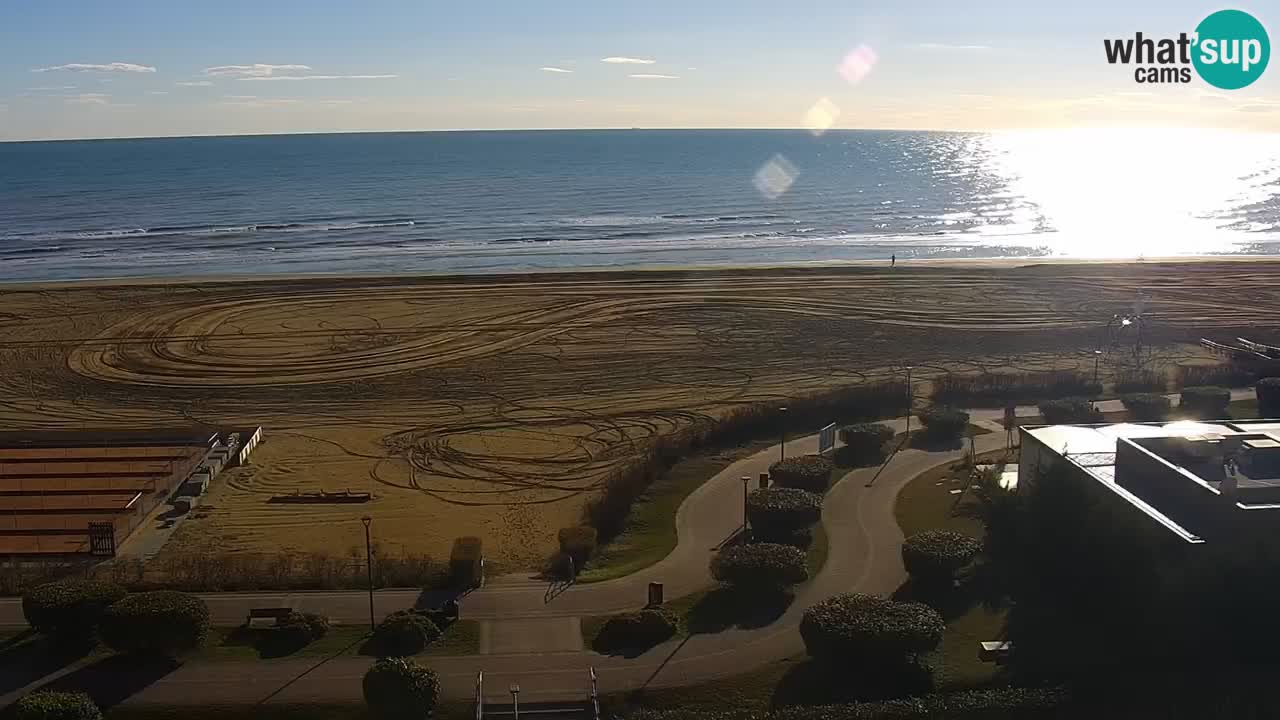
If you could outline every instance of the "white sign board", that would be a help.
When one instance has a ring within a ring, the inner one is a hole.
[[[834,449],[836,438],[836,424],[832,423],[821,429],[819,435],[818,454],[822,455]]]

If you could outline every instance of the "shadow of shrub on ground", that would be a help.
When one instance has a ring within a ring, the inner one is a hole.
[[[886,445],[886,449],[876,452],[869,453],[863,452],[856,452],[851,448],[844,446],[836,448],[832,457],[837,468],[844,470],[878,466],[887,458],[892,447],[891,443]],[[839,479],[840,475],[836,473],[832,479]]]
[[[942,588],[926,588],[918,587],[909,578],[890,595],[893,600],[905,602],[919,602],[928,605],[939,612],[947,623],[964,615],[979,604],[977,589],[972,583],[961,582],[958,587]]]
[[[792,666],[783,676],[776,687],[771,699],[771,705],[775,708],[794,705],[816,705],[883,700],[924,694],[933,690],[932,669],[921,663],[896,664],[844,662],[834,666],[811,659]]]
[[[100,708],[107,709],[121,703],[177,669],[182,664],[172,658],[151,656],[113,655],[78,669],[45,685],[42,689],[58,691],[81,691],[87,693]]]
[[[6,641],[0,648],[0,694],[11,692],[87,657],[93,646],[60,645],[51,639],[28,630]]]
[[[690,608],[685,617],[685,625],[690,634],[718,633],[733,627],[748,629],[764,627],[773,623],[783,615],[794,600],[794,595],[788,592],[752,592],[725,587],[710,591]]]
[[[967,438],[963,436],[955,437],[941,437],[922,431],[913,431],[911,436],[906,446],[916,449],[932,452],[937,452],[962,449],[965,445]]]

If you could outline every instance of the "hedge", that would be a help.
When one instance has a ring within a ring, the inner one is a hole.
[[[844,445],[837,451],[852,464],[880,459],[884,453],[884,445],[895,436],[893,430],[887,426],[879,423],[858,423],[840,428],[839,433],[840,438]]]
[[[1165,420],[1171,412],[1172,402],[1167,396],[1160,394],[1142,393],[1126,394],[1120,398],[1122,403],[1129,413],[1132,420],[1140,422],[1149,422]]]
[[[775,463],[769,467],[770,478],[773,484],[789,488],[797,488],[816,493],[824,493],[830,485],[833,465],[829,459],[818,455],[806,455],[786,459]]]
[[[1078,397],[1071,397],[1041,402],[1038,407],[1045,423],[1052,424],[1075,424],[1098,423],[1102,422],[1102,413],[1095,409],[1088,398]]]
[[[1275,418],[1280,417],[1280,377],[1270,377],[1259,380],[1255,386],[1255,394],[1257,399],[1258,413],[1260,418]]]
[[[66,580],[36,586],[23,595],[22,602],[24,616],[31,627],[39,633],[53,636],[64,642],[92,642],[103,614],[109,606],[126,596],[124,588],[114,583],[90,580]]]
[[[1012,403],[1032,403],[1047,399],[1075,396],[1097,395],[1102,389],[1091,377],[1075,371],[1050,371],[1048,372],[957,374],[950,373],[933,379],[933,401],[938,404],[962,407],[1002,407]]]
[[[843,664],[851,661],[877,664],[912,661],[937,647],[945,628],[943,619],[939,613],[925,604],[913,602],[901,602],[863,594],[852,593],[835,596],[806,609],[800,624],[800,632],[809,655],[824,662]]]
[[[1226,388],[1217,386],[1195,386],[1183,388],[1180,399],[1180,407],[1184,411],[1205,419],[1221,419],[1227,417],[1230,400],[1230,390]]]
[[[55,692],[47,690],[40,690],[24,696],[13,707],[13,720],[102,720],[102,712],[89,696],[81,692]]]
[[[430,716],[437,705],[440,695],[440,683],[436,673],[411,660],[400,658],[385,658],[377,661],[365,674],[362,682],[363,696],[372,716],[384,720],[421,720]]]
[[[594,553],[597,546],[597,529],[587,526],[575,526],[560,529],[558,533],[560,552],[563,556],[572,558],[578,570],[582,568]]]
[[[756,543],[728,547],[713,558],[710,568],[712,576],[718,581],[741,589],[761,591],[781,590],[806,581],[808,577],[806,554],[801,550],[790,545],[771,543]]]
[[[969,421],[969,414],[961,410],[944,406],[935,406],[925,410],[918,415],[928,437],[939,439],[957,439],[963,436]]]
[[[327,617],[316,614],[293,611],[286,616],[278,620],[276,626],[271,629],[267,642],[271,650],[282,653],[291,653],[323,637],[329,629],[329,621]]]
[[[456,538],[451,550],[450,559],[450,572],[453,583],[458,587],[466,589],[479,586],[482,581],[482,573],[483,547],[481,538],[470,536]]]
[[[814,524],[821,518],[822,496],[802,489],[783,487],[759,488],[749,493],[746,499],[746,512],[755,539],[773,542],[783,540]]]
[[[913,535],[905,539],[901,549],[904,566],[913,580],[927,586],[949,586],[959,571],[970,564],[982,550],[982,544],[979,540],[956,532],[941,530],[928,530]]]
[[[965,691],[954,693],[936,693],[915,697],[853,704],[787,707],[772,711],[723,709],[710,711],[698,708],[667,710],[644,710],[628,715],[628,720],[979,720],[1022,720],[1026,718],[1042,718],[1059,717],[1058,711],[1069,702],[1066,692],[1056,688],[1017,688],[1011,687]]]
[[[116,652],[176,655],[197,648],[206,637],[209,626],[209,610],[201,599],[193,595],[175,591],[152,591],[129,595],[110,606],[102,616],[100,630],[103,641]]]
[[[414,655],[422,651],[431,643],[440,637],[441,631],[426,613],[410,610],[400,610],[390,614],[377,625],[369,641],[369,649],[375,654],[385,657]]]
[[[677,619],[670,611],[660,607],[649,607],[636,612],[623,613],[610,617],[603,625],[593,644],[593,649],[605,654],[622,651],[644,649],[654,646],[672,637],[678,629]]]
[[[1162,393],[1167,389],[1168,379],[1164,372],[1147,370],[1145,371],[1131,371],[1123,373],[1116,377],[1114,384],[1115,391],[1122,394],[1141,393]]]

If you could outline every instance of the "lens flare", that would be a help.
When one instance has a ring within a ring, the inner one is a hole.
[[[798,175],[798,169],[781,154],[775,154],[756,171],[753,182],[758,192],[766,198],[772,200],[778,198],[789,190]]]
[[[806,112],[804,122],[805,126],[815,137],[820,136],[834,125],[840,114],[840,108],[828,98],[822,97]]]
[[[839,74],[852,85],[856,85],[870,73],[878,61],[878,55],[870,46],[862,44],[846,55],[838,69]]]

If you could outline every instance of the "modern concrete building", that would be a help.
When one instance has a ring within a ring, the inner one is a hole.
[[[1120,424],[1022,427],[1018,487],[1029,487],[1048,464],[1060,460],[1107,501],[1125,506],[1138,521],[1191,545],[1201,544],[1233,536],[1280,531],[1280,421],[1182,421],[1163,424]]]

